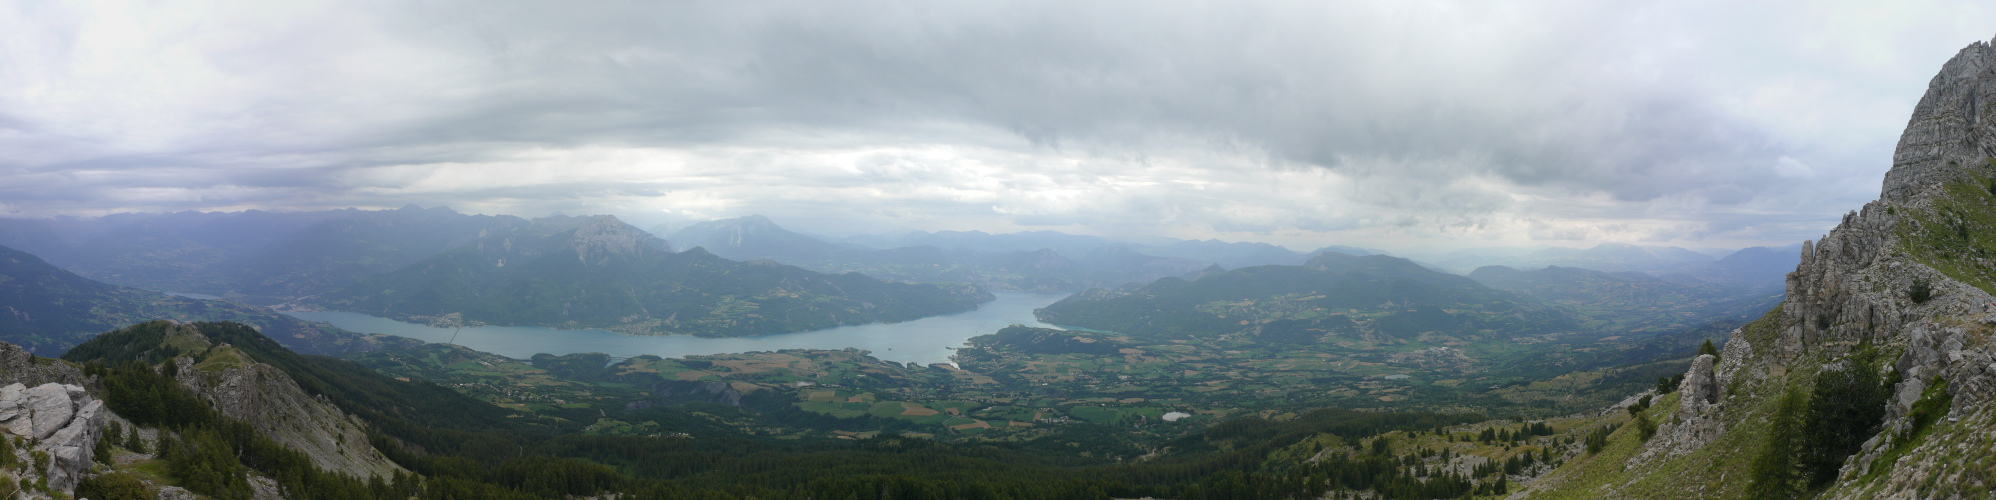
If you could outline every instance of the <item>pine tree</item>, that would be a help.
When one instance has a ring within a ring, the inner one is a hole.
[[[1792,498],[1796,492],[1800,476],[1794,459],[1800,440],[1800,414],[1804,409],[1803,395],[1799,390],[1790,389],[1783,394],[1768,425],[1768,431],[1761,450],[1750,463],[1748,492],[1750,497],[1761,499],[1777,499]]]

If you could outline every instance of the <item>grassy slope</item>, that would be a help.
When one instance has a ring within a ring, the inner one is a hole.
[[[1923,206],[1896,206],[1888,209],[1895,215],[1900,215],[1902,223],[1896,229],[1898,245],[1896,249],[1956,280],[1996,295],[1996,232],[1990,229],[1996,227],[1996,159],[1991,159],[1986,168],[1969,173],[1969,181],[1945,183],[1938,196],[1929,197]]]
[[[1634,426],[1623,426],[1612,435],[1608,447],[1599,453],[1573,460],[1535,484],[1528,498],[1581,499],[1610,497],[1627,498],[1744,498],[1746,494],[1746,472],[1766,437],[1764,421],[1772,414],[1780,393],[1792,384],[1802,388],[1794,372],[1770,374],[1767,378],[1755,379],[1742,370],[1734,386],[1724,388],[1724,405],[1738,405],[1725,410],[1724,432],[1713,442],[1694,452],[1632,469],[1625,467],[1630,458],[1642,452],[1644,443]],[[1780,308],[1747,326],[1741,335],[1758,350],[1768,345],[1776,334]],[[1674,393],[1651,407],[1645,414],[1654,422],[1668,422],[1678,405]],[[1610,415],[1603,420],[1624,421],[1630,419],[1625,412]]]

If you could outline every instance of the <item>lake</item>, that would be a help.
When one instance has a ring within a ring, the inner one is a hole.
[[[634,336],[593,329],[569,330],[530,326],[469,326],[456,333],[455,344],[516,359],[527,359],[538,353],[563,354],[599,352],[622,358],[648,354],[671,358],[698,355],[791,349],[863,349],[884,360],[927,364],[951,362],[952,348],[964,346],[968,338],[991,333],[1013,324],[1050,328],[1058,328],[1038,321],[1032,311],[1068,296],[1057,294],[993,291],[996,298],[973,311],[896,323],[882,323],[840,327],[816,331],[731,338],[704,338],[680,335],[662,336]],[[304,320],[325,322],[355,332],[395,335],[437,343],[452,342],[453,330],[349,312],[316,311],[285,313]]]

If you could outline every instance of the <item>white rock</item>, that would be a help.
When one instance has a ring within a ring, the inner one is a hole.
[[[196,500],[197,497],[190,491],[178,486],[164,486],[159,489],[157,493],[158,500]]]
[[[69,393],[63,385],[50,383],[27,390],[26,404],[32,415],[31,436],[39,440],[46,439],[69,422],[74,413],[75,407]]]

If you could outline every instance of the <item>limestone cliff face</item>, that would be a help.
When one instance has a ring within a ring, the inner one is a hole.
[[[1996,78],[1990,74],[1996,70],[1996,50],[1989,43],[1977,42],[1961,50],[1932,80],[1926,93],[1919,102],[1895,152],[1893,168],[1887,173],[1882,198],[1888,202],[1899,202],[1914,198],[1924,188],[1959,178],[1957,165],[1981,163],[1985,158],[1996,156],[1996,108]]]
[[[1801,263],[1787,278],[1787,297],[1777,314],[1736,332],[1713,368],[1701,356],[1681,388],[1680,409],[1657,439],[1646,444],[1645,455],[1677,455],[1697,452],[1733,425],[1760,426],[1766,415],[1753,414],[1790,382],[1789,373],[1859,369],[1886,370],[1898,374],[1883,429],[1845,462],[1839,480],[1823,495],[1827,498],[1942,498],[1991,489],[1992,472],[1974,460],[1996,450],[1996,343],[1996,298],[1990,292],[1996,257],[1996,162],[1996,81],[1996,49],[1981,41],[1966,47],[1943,67],[1909,119],[1878,199],[1846,215],[1836,229],[1802,248]],[[1943,382],[1953,402],[1926,432],[1912,432],[1914,407],[1924,396],[1939,402],[1929,385]],[[1857,366],[1850,362],[1853,351],[1866,341],[1887,355],[1891,366]]]
[[[309,395],[281,370],[266,364],[253,362],[229,345],[223,344],[209,349],[199,362],[186,356],[172,360],[178,365],[177,381],[208,402],[223,415],[251,424],[262,434],[287,447],[305,454],[320,468],[361,478],[378,477],[390,479],[399,468],[369,444],[363,421],[343,412],[322,398]]]

